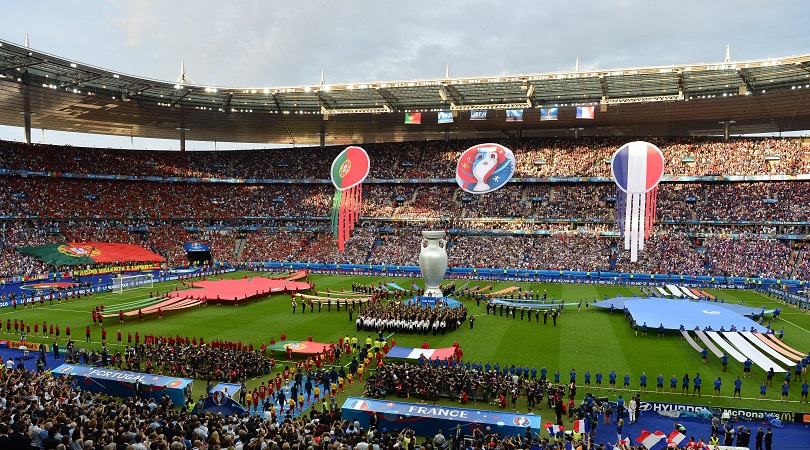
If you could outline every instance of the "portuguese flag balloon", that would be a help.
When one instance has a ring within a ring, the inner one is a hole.
[[[362,201],[362,183],[368,175],[370,167],[370,159],[363,147],[351,146],[343,150],[333,161],[331,169],[331,180],[336,189],[331,212],[331,220],[334,237],[338,240],[338,247],[342,252],[345,247],[345,243],[359,218],[361,213]]]

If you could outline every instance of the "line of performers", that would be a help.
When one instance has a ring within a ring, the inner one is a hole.
[[[377,302],[366,307],[359,313],[355,322],[358,331],[383,331],[413,334],[427,334],[431,332],[435,335],[442,334],[455,330],[467,320],[467,309],[463,306],[456,308],[420,306],[416,304],[392,303],[381,303]]]

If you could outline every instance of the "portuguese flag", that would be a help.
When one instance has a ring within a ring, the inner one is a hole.
[[[349,236],[360,216],[362,204],[362,183],[369,173],[370,161],[368,154],[361,147],[350,146],[340,153],[332,163],[331,172],[331,179],[336,189],[331,212],[331,220],[334,237],[338,240],[338,249],[343,251]]]
[[[95,242],[53,244],[30,247],[18,247],[17,251],[37,257],[48,263],[56,266],[69,265],[90,265],[102,263],[129,262],[165,262],[165,258],[142,247],[132,244],[105,243]]]
[[[420,113],[406,113],[405,116],[405,124],[421,124],[422,114]]]
[[[331,179],[336,188],[341,191],[351,188],[363,182],[369,173],[370,165],[370,160],[368,155],[363,148],[355,146],[350,146],[340,153],[335,159],[332,164],[331,173]]]

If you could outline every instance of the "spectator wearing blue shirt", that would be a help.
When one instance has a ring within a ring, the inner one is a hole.
[[[584,386],[590,387],[591,383],[591,375],[589,371],[587,369],[586,372],[584,376]]]
[[[597,371],[595,378],[596,382],[596,387],[600,388],[601,390],[602,385],[603,373],[602,375],[601,371]]]
[[[782,389],[781,400],[783,401],[787,401],[789,388],[789,382],[790,381],[786,380],[783,382]]]
[[[560,374],[559,370],[556,370],[554,376],[554,383],[559,384],[560,382],[560,378],[561,374]]]
[[[674,373],[670,380],[670,393],[673,395],[677,387],[677,382],[678,380]]]
[[[531,377],[532,379],[536,379],[537,377],[537,370],[535,366],[532,366],[531,371]]]
[[[728,355],[724,353],[721,358],[722,362],[722,371],[725,372],[727,371],[728,359]]]
[[[704,366],[705,365],[707,361],[708,351],[709,350],[705,348],[701,351],[701,355]]]
[[[808,400],[808,388],[810,388],[810,384],[809,386],[806,380],[805,380],[801,386],[801,393],[800,404],[803,399],[807,404]]]
[[[523,377],[525,378],[529,378],[529,376],[530,370],[528,366],[527,366],[523,368]]]
[[[794,370],[795,380],[797,381],[801,378],[802,368],[801,361],[797,362]]]
[[[741,399],[741,390],[742,382],[739,375],[735,381],[735,386],[733,398],[739,396]]]
[[[647,391],[647,377],[646,372],[642,372],[642,374],[640,377],[640,388],[644,388],[645,392]]]
[[[615,388],[617,376],[615,370],[611,370],[613,371],[609,374],[609,387],[613,389],[615,393]]]
[[[569,372],[570,378],[570,382],[571,384],[575,384],[576,382],[576,372],[574,368],[573,367],[570,373]]]
[[[629,372],[626,372],[624,379],[623,388],[627,390],[628,392],[630,389],[630,379]]]
[[[765,398],[767,387],[765,382],[763,382],[760,387],[760,398],[761,400]]]
[[[719,396],[721,396],[721,390],[722,382],[720,377],[716,377],[718,378],[714,381],[714,389],[712,395],[712,397],[714,397],[716,393]]]
[[[657,381],[656,393],[663,392],[664,386],[664,378],[663,376],[660,372],[659,374],[656,381]]]
[[[685,374],[682,380],[682,395],[688,395],[690,382],[690,377],[687,372],[687,374]]]
[[[698,373],[696,375],[693,380],[693,397],[696,393],[699,397],[703,395],[701,395],[701,388],[702,380]]]

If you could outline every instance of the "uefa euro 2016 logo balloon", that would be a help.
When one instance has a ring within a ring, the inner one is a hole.
[[[516,164],[513,152],[500,144],[486,143],[473,146],[466,150],[459,158],[456,171],[456,180],[458,184],[464,191],[475,194],[482,194],[496,190],[510,181],[514,173]]]

